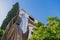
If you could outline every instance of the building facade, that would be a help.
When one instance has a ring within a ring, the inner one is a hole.
[[[34,26],[35,27],[33,23],[35,22],[39,22],[25,11],[26,10],[21,9],[18,16],[13,17],[9,24],[8,25],[4,34],[2,38],[2,40],[28,40],[29,37],[32,36],[33,30]],[[16,21],[15,22],[15,20],[16,20]]]

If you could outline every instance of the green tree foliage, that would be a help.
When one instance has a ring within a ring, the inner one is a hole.
[[[4,30],[0,30],[0,36],[1,38],[4,32]]]
[[[2,37],[4,33],[4,32],[5,31],[0,29],[0,40],[1,40]]]
[[[13,7],[8,13],[1,26],[2,27],[0,28],[5,30],[8,24],[12,18],[18,14],[19,10],[19,6],[18,1],[17,3],[13,5]]]
[[[35,30],[32,36],[29,40],[60,40],[60,19],[57,18],[59,17],[48,17],[48,20],[47,18],[48,24],[47,22],[46,26],[42,25],[38,27],[37,26],[37,30]],[[39,25],[38,22],[37,25]]]

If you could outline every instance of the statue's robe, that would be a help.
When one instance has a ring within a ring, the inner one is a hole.
[[[19,16],[15,16],[15,18],[14,16],[8,25],[2,38],[2,40],[28,40],[29,29],[27,27],[27,31],[23,34],[23,32],[19,25],[20,25],[21,21],[22,21],[20,17]]]

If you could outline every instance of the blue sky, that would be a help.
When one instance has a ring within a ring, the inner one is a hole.
[[[59,19],[60,17],[60,0],[0,0],[0,27],[2,23],[8,12],[12,7],[14,3],[15,4],[17,2],[19,2],[20,8],[23,8],[25,10],[31,15],[42,22],[46,24],[48,22],[46,21],[48,16],[55,16],[53,17],[58,16]]]

